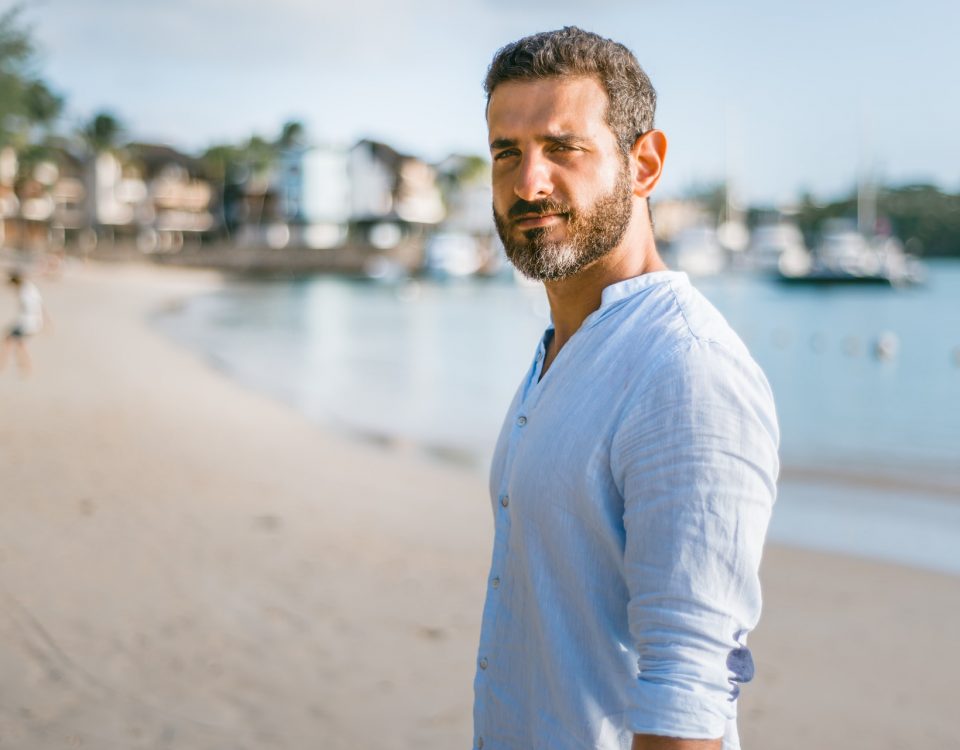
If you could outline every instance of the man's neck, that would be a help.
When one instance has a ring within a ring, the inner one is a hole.
[[[658,254],[652,235],[646,234],[643,243],[628,244],[623,243],[605,256],[576,275],[562,281],[546,282],[545,286],[555,330],[551,346],[551,360],[580,327],[585,319],[600,307],[603,289],[612,284],[650,272],[663,270],[667,268]]]

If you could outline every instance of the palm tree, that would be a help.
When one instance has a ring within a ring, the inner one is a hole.
[[[96,154],[116,147],[123,130],[121,123],[112,113],[102,111],[95,114],[91,119],[81,130],[81,135],[92,152]]]

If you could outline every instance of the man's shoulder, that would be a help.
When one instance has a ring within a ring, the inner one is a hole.
[[[725,350],[731,355],[750,358],[746,347],[721,313],[683,276],[658,285],[631,307],[623,331],[638,344],[635,352],[650,366],[673,360],[679,364],[693,351]]]
[[[742,345],[739,338],[725,318],[703,294],[690,283],[671,283],[669,290],[676,308],[676,314],[682,318],[684,325],[684,334],[701,342],[734,343]]]

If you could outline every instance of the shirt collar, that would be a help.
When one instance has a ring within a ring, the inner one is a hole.
[[[596,312],[601,312],[606,308],[653,286],[671,282],[688,283],[688,278],[686,272],[665,270],[643,274],[617,282],[606,287],[602,290],[600,307]]]
[[[580,326],[585,328],[597,322],[619,303],[643,291],[658,285],[672,283],[689,284],[687,272],[666,270],[647,273],[611,284],[602,290],[600,307],[588,316]],[[552,313],[540,346],[545,347],[549,337],[554,329]]]

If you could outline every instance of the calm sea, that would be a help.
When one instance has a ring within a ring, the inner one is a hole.
[[[785,287],[762,276],[731,274],[694,281],[740,334],[766,372],[775,393],[781,423],[784,482],[772,533],[790,542],[887,557],[960,574],[960,263],[929,263],[927,284],[910,289]],[[506,408],[549,318],[543,290],[502,281],[408,282],[392,285],[322,276],[305,281],[232,283],[214,294],[197,297],[158,316],[156,325],[243,383],[277,397],[322,424],[387,441],[409,441],[439,455],[484,469]],[[861,510],[871,518],[866,540],[857,541]],[[903,540],[919,517],[921,523],[905,553]]]

